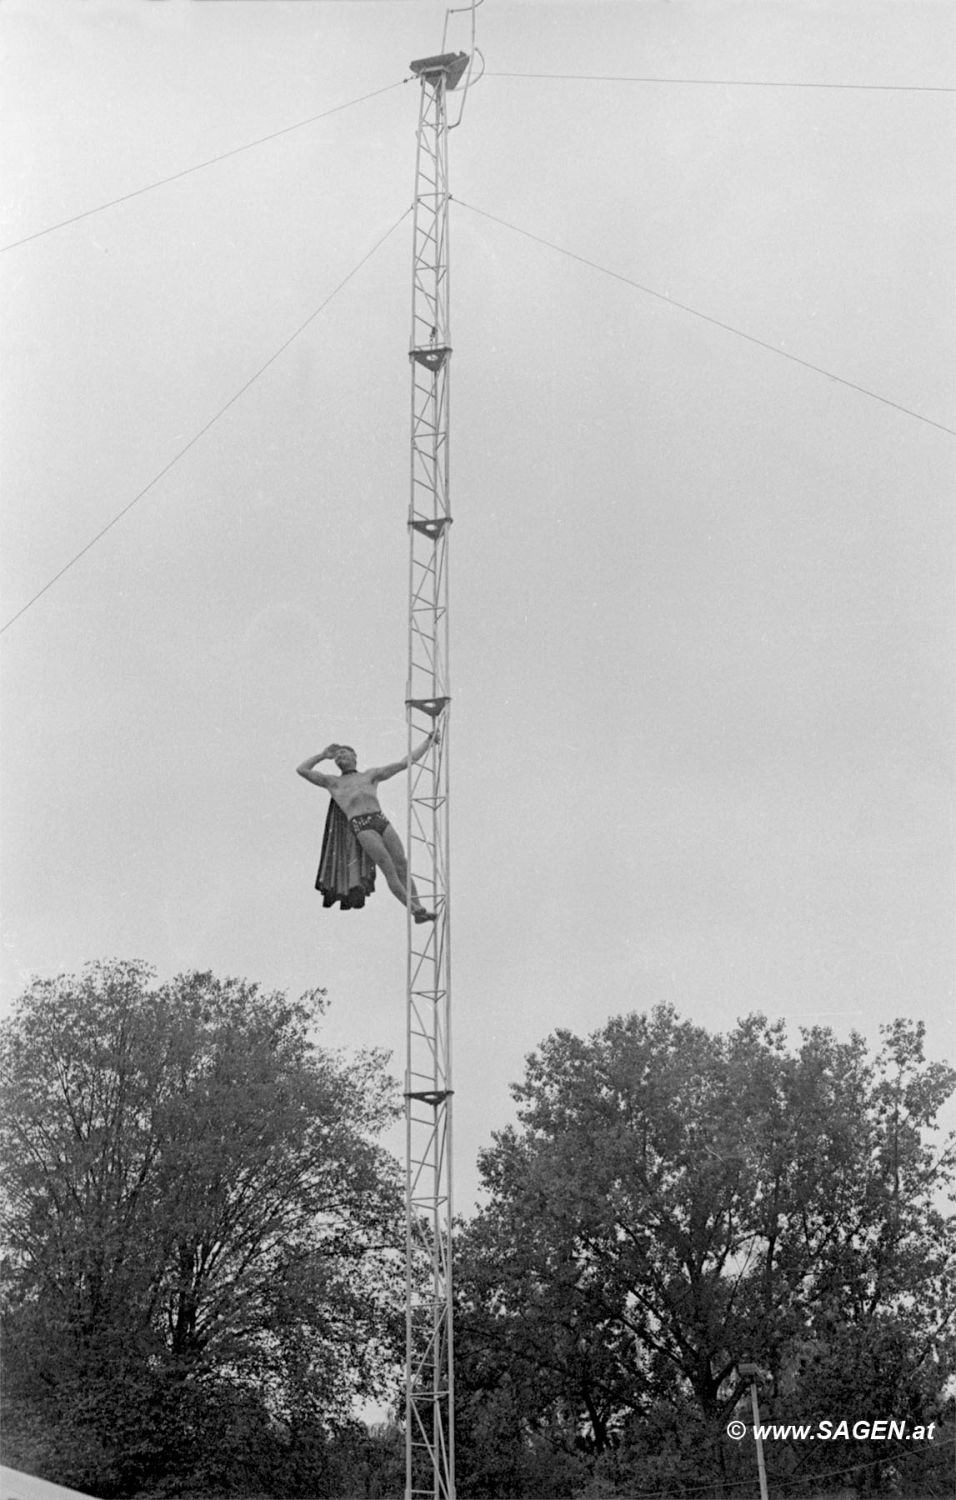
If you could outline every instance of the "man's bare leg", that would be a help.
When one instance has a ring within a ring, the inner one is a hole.
[[[389,888],[403,906],[407,903],[406,888],[408,877],[407,866],[401,842],[390,824],[383,836],[371,829],[363,830],[356,836],[365,851],[383,873]],[[411,908],[414,919],[418,922],[433,920],[435,915],[425,912],[413,880],[411,886]]]
[[[409,879],[405,852],[400,838],[393,826],[389,823],[382,836],[384,844],[400,882],[403,893],[402,897],[403,905],[405,901],[404,892]],[[415,922],[421,922],[435,920],[435,914],[427,911],[422,904],[413,880],[411,880],[412,911]]]

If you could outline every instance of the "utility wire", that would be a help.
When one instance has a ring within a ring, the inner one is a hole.
[[[647,84],[699,85],[704,86],[840,90],[898,92],[955,93],[956,89],[944,86],[820,83],[792,81],[689,78],[673,78],[649,76],[609,75],[587,75],[529,72],[510,72],[489,70],[483,75],[487,77],[581,81],[620,82]]]
[[[324,111],[319,114],[276,131],[115,198],[0,247],[0,252],[16,248],[86,218],[223,161],[229,158],[341,111],[390,91],[408,82],[410,78],[403,78],[397,82]]]
[[[58,571],[37,593],[0,627],[1,635],[45,594],[129,512],[196,444],[266,371],[316,318],[387,240],[411,212],[409,207],[339,283],[325,299],[216,413],[165,465],[135,497],[131,500]]]
[[[821,1480],[866,1469],[871,1469],[885,1463],[892,1463],[926,1453],[926,1448],[895,1449],[874,1459],[848,1463],[840,1467],[816,1473],[799,1474],[799,1469],[788,1474],[771,1474],[767,1477],[775,1484],[779,1481],[816,1486]],[[642,1500],[672,1500],[673,1489],[666,1491],[630,1490],[631,1494]],[[714,1485],[712,1481],[706,1484],[684,1487],[681,1492],[685,1496],[713,1494]],[[752,1490],[753,1478],[722,1481],[726,1488],[738,1489],[745,1485]],[[927,1465],[927,1469],[932,1472],[952,1462],[949,1453],[944,1453],[937,1462]]]
[[[592,269],[624,283],[753,344],[849,388],[941,431],[956,436],[956,430],[921,414],[873,391],[799,357],[783,349],[651,288],[637,281],[507,221],[456,198],[455,202],[466,209]]]

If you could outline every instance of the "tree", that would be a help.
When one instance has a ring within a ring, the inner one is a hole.
[[[933,1151],[926,1136],[956,1080],[952,1069],[924,1063],[920,1026],[896,1022],[875,1061],[858,1035],[839,1042],[828,1029],[813,1028],[791,1052],[782,1027],[751,1016],[724,1037],[682,1021],[669,1006],[615,1020],[586,1040],[558,1031],[529,1058],[524,1081],[514,1089],[520,1125],[500,1131],[480,1163],[490,1202],[463,1235],[459,1370],[490,1397],[505,1381],[517,1396],[529,1431],[559,1430],[563,1446],[587,1449],[598,1459],[642,1431],[661,1433],[662,1409],[696,1425],[699,1482],[720,1484],[732,1463],[723,1429],[745,1389],[736,1364],[756,1358],[768,1372],[770,1411],[799,1420],[805,1382],[799,1378],[800,1354],[819,1364],[832,1344],[834,1324],[903,1339],[911,1381],[926,1409],[929,1350],[942,1357],[929,1380],[937,1400],[950,1356],[952,1226],[934,1205],[954,1174],[952,1146]],[[869,1365],[871,1398],[891,1394],[873,1389],[882,1362]]]
[[[288,1453],[306,1430],[327,1433],[347,1423],[356,1398],[384,1394],[400,1323],[400,1199],[396,1166],[374,1139],[395,1111],[382,1055],[371,1050],[348,1062],[317,1047],[312,1034],[325,1002],[317,990],[296,1003],[247,983],[192,972],[158,988],[142,963],[90,965],[81,975],[31,984],[0,1036],[4,1086],[2,1146],[6,1182],[3,1311],[7,1345],[8,1460],[97,1493],[124,1493],[210,1455],[203,1424],[217,1428],[219,1465],[246,1473],[276,1440]]]

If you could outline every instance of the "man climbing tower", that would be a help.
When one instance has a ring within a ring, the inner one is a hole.
[[[413,881],[409,881],[406,857],[399,835],[382,812],[377,795],[378,784],[406,769],[410,762],[417,762],[440,737],[437,727],[411,754],[400,761],[359,772],[354,748],[334,744],[297,766],[297,774],[330,793],[333,803],[327,821],[317,884],[329,906],[339,899],[343,907],[361,906],[374,881],[356,874],[336,876],[335,867],[344,872],[349,865],[349,844],[353,838],[366,859],[382,870],[389,888],[404,907],[407,903],[409,883],[413,919],[417,924],[435,920],[436,914],[425,910]],[[314,767],[331,757],[341,773],[338,777],[317,771]]]

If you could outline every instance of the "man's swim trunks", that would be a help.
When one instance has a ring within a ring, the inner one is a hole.
[[[357,836],[360,832],[370,830],[382,835],[389,826],[388,820],[381,811],[372,811],[353,816],[348,820],[353,833]]]

